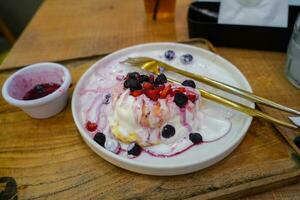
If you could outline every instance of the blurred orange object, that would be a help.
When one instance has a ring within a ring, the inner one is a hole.
[[[144,0],[144,4],[146,13],[147,15],[147,19],[157,20],[162,19],[174,19],[174,15],[175,9],[176,0]]]

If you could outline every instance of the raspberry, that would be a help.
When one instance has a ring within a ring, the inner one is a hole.
[[[197,98],[197,96],[194,92],[188,91],[187,90],[186,95],[191,102],[192,100],[193,104],[196,100]]]
[[[86,123],[86,129],[91,132],[95,131],[97,128],[97,124],[89,121]]]
[[[152,86],[154,85],[149,82],[144,82],[142,86],[143,86],[144,89],[153,89],[154,86]]]
[[[169,85],[165,87],[160,93],[159,97],[163,99],[164,98],[166,98],[169,93],[170,95],[171,90],[172,92],[171,85]]]
[[[145,90],[145,93],[148,98],[154,101],[157,101],[158,100],[160,91],[157,89],[151,89],[149,90]]]
[[[143,90],[134,90],[136,91],[131,91],[130,94],[135,97],[139,96],[143,94]]]
[[[161,91],[165,88],[165,85],[159,85],[157,89]]]
[[[187,90],[183,87],[179,87],[175,89],[175,93],[183,93]]]

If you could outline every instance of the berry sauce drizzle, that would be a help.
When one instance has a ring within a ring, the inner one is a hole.
[[[200,145],[205,143],[209,143],[211,142],[207,142],[203,141],[203,142],[196,144],[191,144],[184,148],[179,151],[173,152],[175,153],[167,154],[162,154],[156,153],[145,148],[142,148],[142,152],[143,152],[153,157],[162,158],[170,158],[178,155],[185,152],[186,151],[192,148],[192,147]],[[123,153],[127,153],[127,150],[122,148],[120,148],[116,154],[120,155],[123,151]],[[137,158],[135,157],[129,157],[127,158],[132,159]]]
[[[150,151],[146,149],[143,149],[143,151],[153,157],[166,158],[168,158],[173,157],[182,153],[188,150],[194,146],[196,145],[200,145],[198,144],[192,144],[188,146],[183,149],[172,154],[158,154],[154,152]]]

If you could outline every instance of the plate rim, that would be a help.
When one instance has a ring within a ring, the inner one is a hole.
[[[72,98],[71,106],[73,119],[79,132],[81,136],[91,149],[101,157],[107,161],[112,162],[106,159],[107,156],[122,163],[136,167],[140,167],[148,169],[160,169],[164,170],[169,169],[179,169],[194,166],[203,163],[211,162],[213,163],[206,166],[202,168],[200,166],[198,170],[205,168],[214,164],[218,162],[227,156],[238,146],[245,136],[251,124],[253,118],[249,116],[248,117],[245,122],[245,124],[241,130],[243,136],[231,141],[228,148],[224,151],[211,157],[210,158],[200,162],[191,162],[187,164],[176,164],[176,166],[172,165],[164,164],[146,164],[142,162],[131,159],[126,158],[111,152],[98,145],[89,135],[85,133],[87,131],[84,130],[76,113],[75,102],[75,96],[78,92],[80,86],[85,79],[86,76],[100,63],[110,59],[112,57],[123,52],[129,51],[129,50],[141,47],[145,47],[161,45],[180,46],[184,48],[190,48],[215,56],[228,64],[233,68],[235,72],[239,74],[241,79],[243,82],[244,89],[252,93],[252,89],[250,84],[242,72],[233,64],[221,56],[210,51],[202,48],[189,45],[185,44],[170,42],[153,42],[149,43],[146,43],[135,45],[120,49],[109,54],[98,60],[93,64],[82,74],[73,91]],[[255,104],[252,102],[247,106],[254,108]],[[123,168],[137,172],[136,170],[132,170],[122,166],[116,165]],[[214,162],[212,162],[215,158],[220,158]],[[151,174],[146,172],[145,172],[145,174]],[[103,155],[100,155],[100,151]],[[112,164],[117,165],[115,163]]]

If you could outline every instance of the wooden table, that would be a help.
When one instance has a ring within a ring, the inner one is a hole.
[[[277,186],[282,187],[272,191],[254,196],[245,197],[242,199],[300,199],[300,183],[294,185],[283,187],[283,185],[299,178],[299,157],[290,157],[296,155],[283,138],[289,140],[298,133],[288,131],[271,125],[259,120],[254,120],[244,141],[229,157],[216,165],[202,171],[182,177],[155,177],[139,175],[117,168],[103,160],[91,151],[84,143],[77,132],[71,116],[70,105],[61,113],[57,116],[46,120],[34,120],[30,118],[20,110],[5,103],[1,96],[0,102],[0,192],[4,186],[1,182],[4,176],[13,177],[17,185],[12,181],[11,186],[17,190],[20,199],[47,198],[54,199],[69,198],[73,199],[92,198],[115,199],[119,198],[134,199],[189,198],[193,199],[218,197],[222,199],[242,196],[264,191]],[[186,8],[190,1],[186,0],[177,1],[177,8],[175,21],[150,22],[145,20],[142,1],[136,0],[121,1],[111,0],[84,0],[80,1],[66,0],[49,0],[44,3],[15,45],[0,69],[0,85],[18,67],[41,61],[60,61],[71,70],[75,84],[86,69],[104,54],[126,46],[149,41],[188,41],[186,19]],[[245,74],[253,88],[255,93],[288,105],[300,110],[300,92],[291,86],[282,74],[285,58],[285,53],[270,52],[225,48],[217,48],[218,52],[237,66]],[[255,181],[257,187],[250,182],[232,187],[239,180],[247,181],[259,177],[267,177],[260,181]],[[264,111],[274,114],[278,117],[283,117],[278,113],[262,107]],[[239,162],[242,169],[234,164]],[[205,185],[201,179],[209,181]],[[287,174],[283,173],[289,170],[292,172]],[[10,189],[11,194],[17,192]],[[259,185],[265,185],[261,190]],[[276,165],[278,169],[271,168]]]

